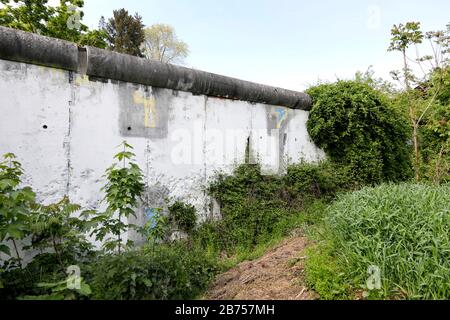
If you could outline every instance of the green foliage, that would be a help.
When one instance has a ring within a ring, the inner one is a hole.
[[[39,0],[31,1],[21,0],[17,1],[7,0],[0,0],[4,7],[0,9],[0,25],[30,32],[45,34],[47,31],[46,23],[53,13],[53,9],[48,6],[48,0]]]
[[[93,298],[100,300],[136,300],[181,299],[195,299],[207,287],[216,271],[216,262],[204,254],[204,250],[199,250],[193,247],[188,247],[184,243],[174,245],[163,245],[139,251],[130,251],[120,255],[107,255],[96,261],[92,266],[91,277],[90,281],[94,294]]]
[[[91,30],[81,35],[80,39],[77,43],[81,46],[88,46],[97,47],[102,49],[106,49],[107,45],[106,40],[107,34],[102,30]]]
[[[23,247],[25,250],[34,249],[43,252],[50,249],[57,255],[58,261],[63,271],[75,261],[80,261],[93,250],[92,244],[87,240],[85,235],[89,231],[91,226],[88,220],[85,219],[89,217],[90,212],[83,212],[80,217],[73,216],[80,211],[81,206],[70,203],[69,197],[64,197],[60,202],[46,206],[40,205],[36,205],[36,213],[29,218],[29,225],[32,237],[31,245]]]
[[[113,11],[113,17],[105,21],[103,16],[100,21],[101,30],[105,33],[109,49],[117,52],[143,57],[141,47],[145,39],[144,25],[142,21],[142,17],[137,13],[133,16],[129,14],[127,10],[123,9]]]
[[[169,207],[169,216],[172,223],[177,226],[180,230],[190,234],[196,226],[197,220],[197,213],[195,207],[191,205],[184,203],[180,201],[176,201],[173,205]]]
[[[21,300],[45,301],[70,300],[80,300],[89,297],[92,293],[90,286],[82,278],[75,276],[70,276],[65,280],[53,283],[38,283],[37,287],[42,288],[47,291],[50,291],[50,293],[42,295],[36,296],[25,296],[18,299]],[[77,283],[75,282],[79,282],[78,286],[71,287],[70,284]]]
[[[227,250],[231,250],[238,246],[247,247],[251,247],[257,244],[259,237],[272,231],[274,225],[285,212],[281,198],[281,179],[276,177],[262,175],[259,165],[242,165],[235,170],[234,175],[228,176],[220,174],[215,182],[210,185],[209,192],[219,203],[221,208],[222,218],[217,227],[220,234],[221,247]]]
[[[138,206],[138,202],[144,189],[143,174],[141,170],[137,164],[133,162],[135,154],[130,151],[134,148],[125,142],[120,146],[124,149],[113,157],[119,162],[106,169],[107,184],[102,189],[106,194],[104,200],[109,205],[105,213],[97,215],[92,221],[99,224],[91,234],[95,234],[97,241],[105,241],[104,246],[105,250],[110,251],[118,250],[120,255],[123,246],[121,235],[130,228],[137,228],[122,221],[131,217],[136,217],[135,210]],[[115,239],[110,237],[111,234],[115,236]],[[128,242],[127,247],[132,245]]]
[[[398,92],[395,87],[392,83],[382,78],[375,77],[375,73],[372,67],[374,66],[370,66],[365,72],[357,71],[355,75],[354,81],[364,83],[376,90],[379,91],[389,97],[394,97]]]
[[[32,1],[20,0],[0,0],[5,5],[0,10],[0,25],[13,28],[74,42],[83,45],[87,45],[96,46],[102,48],[106,48],[106,34],[98,30],[91,30],[81,22],[84,16],[82,9],[84,5],[84,0],[60,0],[59,6],[53,7],[48,4],[48,0],[36,0]]]
[[[391,31],[392,36],[389,51],[403,51],[407,49],[410,45],[415,44],[419,44],[423,41],[424,36],[420,29],[420,22],[408,22],[405,24],[394,25]]]
[[[409,131],[405,119],[394,110],[383,95],[365,83],[354,81],[339,81],[333,84],[323,84],[309,89],[308,93],[312,96],[314,103],[307,126],[310,135],[316,144],[325,150],[333,161],[349,168],[352,179],[359,182],[373,184],[385,181],[402,181],[408,179],[411,175],[411,165],[407,143]]]
[[[287,174],[283,179],[285,191],[288,196],[288,202],[291,206],[295,206],[301,208],[313,199],[325,199],[332,200],[340,192],[349,190],[358,187],[351,179],[350,168],[328,161],[317,164],[302,163],[288,167]]]
[[[402,71],[396,71],[390,72],[394,79],[404,86],[404,91],[399,94],[396,100],[403,111],[408,114],[412,135],[412,142],[414,149],[413,160],[416,182],[420,182],[424,177],[437,183],[447,180],[449,168],[448,157],[448,131],[446,127],[445,118],[439,117],[439,126],[435,126],[436,119],[430,118],[430,113],[436,115],[436,111],[442,107],[447,108],[448,102],[443,101],[448,90],[449,48],[450,23],[446,30],[426,32],[425,36],[420,29],[420,22],[409,22],[405,25],[401,24],[393,27],[391,33],[393,37],[388,51],[399,51],[402,55]],[[432,54],[423,56],[413,60],[407,56],[407,50],[411,47],[421,43],[424,38],[428,41]],[[417,64],[424,75],[417,75],[410,67],[410,61]],[[435,141],[429,129],[437,133],[443,128],[443,134],[435,134],[439,137]],[[423,137],[424,133],[428,141],[423,145]],[[432,148],[435,143],[439,144],[439,148]],[[443,137],[444,141],[440,141]]]
[[[153,216],[149,220],[146,224],[144,228],[144,234],[147,235],[147,240],[152,244],[157,244],[165,241],[171,227],[169,218],[163,214],[161,209],[157,209]]]
[[[73,214],[79,211],[80,207],[71,203],[67,197],[57,203],[45,206],[35,203],[35,195],[29,187],[19,188],[23,171],[21,165],[13,154],[6,154],[0,165],[0,237],[1,243],[0,248],[2,252],[14,257],[5,261],[1,267],[0,280],[2,287],[0,291],[0,299],[14,299],[20,296],[29,295],[33,296],[37,299],[44,298],[55,298],[63,293],[53,288],[35,285],[42,282],[60,282],[65,276],[66,268],[75,263],[79,263],[87,259],[92,253],[92,246],[85,238],[85,234],[89,227],[88,222],[83,219],[73,217]],[[41,252],[24,268],[19,251],[28,252]],[[5,241],[11,241],[14,249],[14,254],[11,253]],[[31,239],[31,244],[24,245],[25,238]],[[88,217],[87,213],[83,213],[81,217]],[[65,297],[70,297],[68,292]]]
[[[3,157],[4,160],[0,162],[0,247],[0,251],[11,256],[9,248],[4,241],[11,241],[14,246],[16,258],[21,266],[21,259],[17,246],[17,242],[25,238],[29,233],[29,217],[32,212],[32,207],[35,201],[35,195],[30,187],[20,188],[21,178],[23,171],[21,164],[17,161],[14,154],[5,154]]]
[[[428,111],[424,113],[424,116],[420,124],[421,164],[421,176],[427,180],[436,183],[445,183],[450,181],[450,88],[450,66],[442,70],[436,70],[432,73],[430,84],[426,89],[426,94],[416,101],[424,106],[430,105]],[[433,102],[433,97],[437,97]]]
[[[320,244],[312,247],[306,250],[307,259],[305,265],[306,274],[305,278],[306,282],[315,292],[319,294],[322,300],[350,299],[350,287],[344,276],[345,274],[341,265],[333,254],[333,250],[329,243],[320,243]]]
[[[450,186],[435,186],[404,184],[397,185],[389,184],[374,188],[366,188],[360,191],[342,196],[330,207],[322,235],[331,246],[323,257],[314,256],[309,263],[310,281],[315,288],[320,286],[321,278],[316,275],[323,262],[332,260],[337,267],[328,269],[326,278],[329,283],[340,283],[342,278],[347,279],[355,291],[361,289],[367,290],[367,273],[370,266],[377,266],[381,272],[381,289],[371,295],[380,298],[435,299],[447,299],[450,295],[449,287],[450,261],[450,241],[448,234],[450,223]],[[325,295],[331,298],[335,297],[334,286],[321,288]],[[322,262],[313,260],[324,258]]]
[[[303,163],[289,167],[286,177],[263,175],[259,165],[242,165],[237,168],[232,175],[219,174],[216,179],[209,187],[208,193],[218,201],[221,209],[222,219],[217,222],[211,222],[199,227],[195,234],[195,238],[208,250],[215,251],[225,250],[232,254],[238,248],[244,251],[252,248],[271,239],[281,224],[296,215],[320,198],[331,200],[338,193],[355,187],[348,179],[347,168],[327,162],[317,164],[309,164]]]
[[[139,168],[133,161],[132,147],[124,141],[123,151],[114,156],[119,163],[112,166],[105,172],[108,182],[104,188],[106,194],[105,200],[108,204],[107,212],[90,219],[93,212],[88,211],[82,212],[80,206],[71,203],[67,197],[57,203],[45,206],[34,203],[34,194],[28,188],[22,195],[22,189],[18,189],[22,172],[21,166],[12,154],[5,155],[5,160],[0,163],[1,217],[2,244],[5,239],[21,240],[26,236],[31,236],[31,245],[22,247],[24,251],[32,250],[41,252],[26,266],[18,265],[19,259],[8,259],[0,268],[0,299],[45,300],[122,299],[194,299],[203,292],[216,272],[217,266],[216,256],[195,245],[181,242],[168,245],[160,243],[167,234],[170,219],[158,213],[150,231],[152,241],[143,249],[121,252],[121,244],[120,233],[129,228],[121,219],[133,215],[144,187],[142,173]],[[188,231],[195,225],[195,211],[192,207],[179,202],[171,208],[177,223]],[[117,236],[117,240],[106,241],[106,249],[111,253],[93,252],[91,244],[84,238],[91,228],[99,241],[110,235]],[[83,273],[83,278],[70,273],[67,268],[78,264]],[[79,280],[79,286],[75,285]]]

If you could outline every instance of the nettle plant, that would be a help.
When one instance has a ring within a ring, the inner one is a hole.
[[[19,252],[18,243],[29,235],[29,218],[35,199],[35,194],[30,187],[20,188],[21,178],[23,171],[21,164],[16,160],[16,156],[11,153],[3,155],[3,161],[0,162],[0,252],[12,257],[17,262],[18,266],[22,267],[22,259]],[[5,243],[9,241],[13,244],[14,253],[12,253],[9,247]]]
[[[29,218],[29,223],[32,241],[30,246],[23,247],[25,250],[30,249],[39,250],[42,254],[48,249],[54,252],[60,265],[60,269],[64,271],[71,263],[78,261],[93,250],[93,245],[84,237],[91,227],[91,225],[88,219],[91,213],[90,211],[84,211],[77,215],[81,208],[79,205],[71,203],[66,195],[61,201],[46,206],[42,205],[36,205],[36,213]]]
[[[128,220],[131,216],[136,217],[135,210],[138,206],[141,195],[144,191],[143,174],[138,165],[132,161],[134,161],[135,154],[130,151],[134,148],[125,141],[120,146],[124,149],[114,156],[117,162],[106,170],[107,183],[102,189],[106,194],[104,200],[108,205],[106,212],[99,215],[92,220],[98,225],[92,233],[95,236],[97,241],[105,241],[103,247],[108,253],[117,251],[120,255],[125,248],[131,247],[133,243],[129,241],[125,244],[123,243],[122,234],[130,229],[140,230],[137,226],[126,223],[122,220]]]

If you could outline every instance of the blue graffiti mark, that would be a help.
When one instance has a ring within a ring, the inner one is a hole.
[[[156,217],[158,213],[159,212],[155,209],[153,208],[150,208],[146,209],[145,213],[147,220],[149,223],[149,227],[152,229],[154,229],[157,225]]]
[[[284,108],[277,108],[275,111],[277,115],[277,129],[280,129],[283,122],[286,119],[287,115],[287,110]]]

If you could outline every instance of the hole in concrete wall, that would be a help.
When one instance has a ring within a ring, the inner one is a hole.
[[[127,130],[130,131],[133,129],[130,127],[128,127]]]
[[[44,130],[48,129],[48,126],[47,125],[43,125],[43,129],[46,129]]]

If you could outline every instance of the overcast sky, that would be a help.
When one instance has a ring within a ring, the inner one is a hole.
[[[137,12],[142,15],[145,24],[166,23],[174,26],[180,38],[187,42],[191,52],[186,66],[266,84],[297,90],[303,90],[310,84],[316,83],[318,79],[329,80],[352,77],[357,70],[365,70],[372,64],[377,75],[389,78],[389,71],[396,69],[401,61],[396,53],[387,53],[391,28],[394,23],[413,21],[421,21],[424,30],[444,29],[450,18],[450,0],[375,0],[371,1],[351,0],[330,1],[324,0],[313,1],[309,0],[169,0],[85,0],[85,16],[84,23],[92,27],[97,27],[100,16],[111,17],[113,9],[124,8],[133,13]]]

